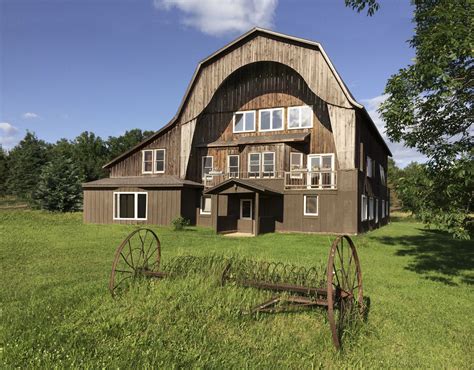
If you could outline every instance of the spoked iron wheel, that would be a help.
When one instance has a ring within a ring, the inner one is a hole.
[[[158,271],[160,263],[161,253],[161,249],[160,242],[156,234],[151,229],[141,228],[134,231],[129,235],[123,241],[117,249],[115,253],[109,284],[109,289],[112,295],[115,296],[128,287],[133,282],[138,279],[143,278],[152,273]]]
[[[328,260],[327,281],[328,317],[332,333],[333,343],[337,349],[341,349],[343,334],[363,313],[363,298],[362,277],[360,265],[357,253],[354,245],[351,239],[347,236],[339,236],[332,244]]]

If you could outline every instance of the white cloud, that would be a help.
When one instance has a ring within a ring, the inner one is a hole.
[[[0,145],[5,149],[9,149],[11,148],[19,141],[17,135],[19,131],[17,127],[14,126],[7,122],[0,122]]]
[[[33,119],[41,117],[37,114],[33,112],[27,112],[22,115],[22,118],[27,119]]]
[[[187,26],[193,27],[206,34],[217,36],[229,33],[239,33],[247,31],[251,28],[256,26],[270,28],[273,26],[274,13],[279,0],[154,0],[154,4],[157,9],[168,11],[174,8],[178,9],[182,14],[181,22]]]
[[[386,135],[385,124],[377,111],[380,105],[387,99],[387,95],[382,95],[367,99],[362,99],[361,101],[365,106],[369,114],[392,152],[393,158],[398,166],[403,168],[411,162],[417,162],[422,163],[427,161],[427,158],[416,150],[415,149],[406,147],[403,143],[395,143],[390,141]]]

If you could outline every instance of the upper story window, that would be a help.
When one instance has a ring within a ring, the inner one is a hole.
[[[273,152],[267,152],[263,153],[263,176],[268,177],[274,177],[275,175],[275,153]]]
[[[303,154],[301,153],[296,153],[292,152],[291,154],[290,152],[290,166],[291,178],[297,178],[301,179],[303,176],[302,169],[303,171]]]
[[[313,112],[311,106],[301,106],[297,107],[288,107],[288,129],[294,129],[309,128],[313,127]]]
[[[147,192],[114,192],[114,212],[113,212],[115,220],[147,220]]]
[[[283,129],[283,108],[274,108],[272,109],[264,109],[259,111],[259,131],[275,131]]]
[[[210,173],[213,169],[213,157],[211,156],[203,156],[202,159],[202,175],[203,179],[207,177],[206,176],[210,174]]]
[[[165,173],[165,155],[166,149],[153,149],[155,150],[149,149],[151,150],[142,150],[142,173],[146,174],[157,173]]]
[[[367,167],[367,177],[373,177],[374,167],[374,162],[371,157],[367,156],[367,163],[366,161]]]
[[[239,155],[228,155],[227,158],[227,172],[231,178],[232,177],[238,178],[240,169],[239,168]]]
[[[386,185],[386,180],[385,171],[382,165],[379,165],[380,177],[381,183],[384,185]]]
[[[165,171],[165,149],[156,149],[155,152],[155,172],[158,173],[164,173]]]
[[[152,173],[153,171],[153,150],[145,150],[143,151],[142,152],[142,163],[143,161],[142,168],[142,173]]]
[[[255,131],[255,118],[256,114],[255,111],[243,111],[234,113],[233,120],[233,133],[251,132]]]
[[[249,177],[259,177],[260,175],[261,158],[261,154],[259,153],[249,153],[248,162],[248,167]]]

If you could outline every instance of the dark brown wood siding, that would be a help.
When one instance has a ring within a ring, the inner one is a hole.
[[[179,176],[180,135],[180,131],[179,127],[175,126],[162,134],[152,142],[136,151],[119,162],[113,165],[110,169],[110,177],[143,176],[160,176],[160,174],[142,174],[142,150],[151,149],[166,149],[165,168],[165,173],[162,175],[170,175]]]

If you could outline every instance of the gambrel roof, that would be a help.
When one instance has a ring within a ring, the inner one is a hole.
[[[285,42],[290,42],[308,48],[316,49],[320,52],[322,57],[327,64],[349,105],[345,108],[355,108],[362,112],[363,115],[369,123],[374,132],[383,145],[390,156],[392,155],[389,148],[380,134],[375,124],[366,110],[363,105],[356,101],[335,68],[321,45],[317,42],[295,37],[280,33],[260,28],[254,28],[199,62],[176,113],[174,117],[163,127],[148,138],[103,166],[104,168],[108,168],[152,141],[175,124],[184,110],[186,103],[190,97],[195,86],[204,68],[215,62],[223,56],[237,48],[241,47],[251,40],[258,36],[270,38]],[[333,104],[335,107],[339,104]]]

